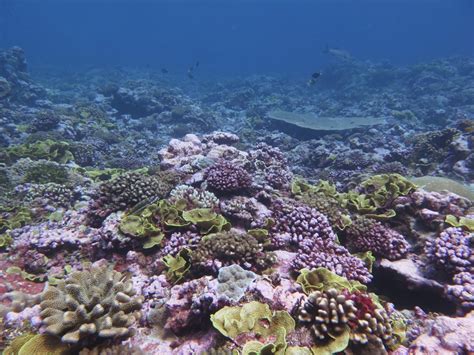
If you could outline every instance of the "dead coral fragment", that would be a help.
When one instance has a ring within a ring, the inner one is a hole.
[[[96,343],[99,339],[124,338],[130,337],[133,333],[131,326],[135,321],[142,306],[143,297],[134,297],[136,292],[133,288],[131,281],[125,280],[122,274],[105,266],[71,273],[67,279],[59,282],[55,287],[50,286],[43,294],[43,299],[40,305],[42,310],[40,315],[45,326],[45,333],[61,337],[62,342],[74,344],[81,343],[85,345]]]

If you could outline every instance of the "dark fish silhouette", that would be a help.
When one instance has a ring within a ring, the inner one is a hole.
[[[166,74],[169,72],[166,68],[162,68],[161,71],[161,73]]]
[[[196,69],[199,65],[201,63],[198,61],[196,61],[195,66]]]
[[[312,86],[316,83],[317,79],[321,76],[321,73],[319,72],[315,72],[310,76],[312,77],[308,80],[307,84],[308,86]]]

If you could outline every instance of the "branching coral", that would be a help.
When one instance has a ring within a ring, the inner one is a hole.
[[[300,311],[299,320],[302,324],[310,325],[316,340],[320,342],[346,341],[346,347],[350,339],[353,343],[366,344],[370,341],[389,344],[391,345],[395,340],[393,339],[393,331],[389,316],[383,308],[377,307],[368,295],[358,292],[350,293],[346,291],[339,291],[333,288],[323,291],[315,291],[309,295]]]
[[[415,164],[428,165],[443,161],[449,153],[449,145],[460,132],[456,129],[452,128],[447,128],[442,130],[423,133],[413,137],[413,142],[414,142],[410,156],[410,160]]]
[[[359,217],[354,219],[352,224],[345,231],[347,239],[347,243],[353,247],[358,251],[371,251],[378,255],[386,258],[390,260],[396,260],[402,258],[407,252],[409,248],[409,244],[402,235],[379,222],[365,217]]]
[[[259,269],[263,269],[271,265],[274,261],[273,255],[264,251],[262,246],[256,238],[249,234],[240,234],[234,230],[231,231],[207,235],[200,242],[197,248],[192,254],[192,262],[193,268],[209,271],[216,273],[220,267],[235,264],[240,265],[247,269],[255,268]]]
[[[280,247],[284,246],[285,241],[282,241],[281,235],[289,235],[289,244],[297,247],[299,243],[306,239],[312,239],[335,240],[336,237],[326,217],[315,209],[302,204],[298,204],[288,200],[279,199],[274,201],[271,207],[273,214],[274,224],[271,229],[272,240],[272,244]]]
[[[207,208],[214,209],[218,206],[219,202],[218,198],[211,192],[197,189],[191,186],[185,185],[177,185],[170,193],[169,201],[172,203],[176,203],[179,201],[185,201],[188,208]]]
[[[250,225],[253,220],[255,215],[258,210],[257,201],[253,198],[248,198],[244,196],[235,196],[230,199],[222,201],[220,204],[220,208],[223,214],[234,220],[240,221],[246,224],[246,225]]]
[[[69,186],[53,183],[48,183],[46,184],[26,184],[17,186],[15,190],[18,193],[23,197],[23,201],[28,202],[32,202],[43,206],[50,205],[58,207],[69,207],[76,197],[73,189]]]
[[[333,231],[326,217],[314,209],[307,206],[284,200],[276,200],[272,207],[275,222],[271,229],[272,244],[280,247],[289,247],[298,252],[292,263],[292,268],[296,271],[305,268],[325,267],[335,272],[339,275],[366,283],[370,281],[372,277],[363,261],[351,255],[347,249],[337,243],[337,236]]]
[[[186,248],[192,251],[197,248],[202,237],[199,233],[188,231],[185,232],[178,232],[172,233],[170,237],[164,240],[164,246],[161,251],[161,255],[170,255],[174,256],[178,254],[181,249]]]
[[[298,200],[322,213],[327,217],[331,224],[341,230],[352,224],[348,209],[343,207],[343,203],[340,198],[340,194],[336,190],[335,186],[326,181],[321,181],[316,185],[313,186],[308,184],[301,180],[294,180],[292,186],[292,191]]]
[[[462,228],[456,227],[451,227],[443,231],[433,240],[427,241],[425,250],[430,261],[448,273],[454,273],[466,271],[472,272],[474,267],[474,254],[472,250],[473,246],[474,234],[462,230]]]
[[[98,227],[105,218],[111,213],[120,210],[124,210],[133,206],[142,201],[149,199],[162,197],[169,193],[175,184],[179,179],[176,174],[163,172],[156,175],[148,175],[144,173],[136,172],[126,172],[102,184],[97,192],[97,196],[91,206],[89,214],[89,223],[93,226]]]
[[[459,306],[460,313],[466,313],[474,309],[474,274],[471,272],[462,272],[457,274],[453,277],[453,281],[454,285],[446,285],[446,292],[449,298],[456,302]]]
[[[252,179],[251,175],[242,167],[235,163],[227,161],[220,161],[208,168],[205,172],[205,178],[209,189],[221,193],[232,193],[248,189],[251,185]]]
[[[352,255],[343,247],[332,242],[326,243],[319,241],[313,241],[302,246],[292,263],[293,270],[298,271],[304,268],[314,268],[323,267],[328,269],[341,276],[345,277],[350,280],[356,280],[366,284],[372,280],[372,276],[363,260]]]
[[[92,268],[86,271],[77,271],[72,273],[64,280],[59,281],[57,286],[51,286],[44,292],[41,304],[41,317],[45,326],[45,330],[47,334],[58,336],[66,343],[88,345],[108,339],[127,338],[134,333],[132,326],[135,321],[142,306],[142,297],[136,297],[131,281],[125,279],[122,274],[104,266]]]
[[[305,278],[299,278],[305,288],[306,292],[310,292],[300,309],[298,317],[300,324],[311,327],[317,345],[321,344],[330,347],[335,352],[344,350],[348,346],[350,341],[354,344],[365,345],[369,343],[374,344],[383,349],[385,347],[392,348],[399,344],[404,335],[404,326],[397,320],[389,316],[375,295],[367,294],[363,286],[343,279],[324,269],[320,268],[312,271],[304,270]]]
[[[278,148],[270,146],[264,143],[258,143],[255,148],[249,151],[249,155],[247,159],[246,166],[251,171],[254,178],[254,182],[261,188],[267,184],[276,189],[284,189],[288,188],[293,176],[288,166],[287,161],[282,152]]]

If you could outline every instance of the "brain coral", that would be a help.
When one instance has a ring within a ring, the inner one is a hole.
[[[132,335],[134,331],[132,325],[136,319],[142,306],[143,297],[134,297],[136,292],[133,288],[131,281],[126,280],[122,274],[107,267],[94,267],[86,271],[77,271],[72,273],[64,280],[59,281],[58,286],[51,286],[44,292],[40,306],[42,310],[40,315],[45,326],[45,332],[51,335],[60,336],[62,341],[66,343],[86,345],[94,344],[103,340],[118,338],[126,338]]]

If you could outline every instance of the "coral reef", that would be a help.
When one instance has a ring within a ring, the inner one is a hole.
[[[45,326],[45,332],[51,335],[60,336],[62,342],[73,344],[83,343],[88,345],[103,340],[118,338],[126,338],[134,334],[131,327],[137,318],[136,312],[140,310],[142,305],[142,297],[136,297],[131,282],[124,280],[122,274],[104,267],[97,267],[87,271],[79,271],[71,273],[65,281],[59,281],[58,285],[49,287],[42,296],[41,309],[41,317]]]
[[[473,247],[473,234],[462,230],[461,228],[452,227],[443,231],[432,241],[427,241],[426,248],[426,253],[429,259],[437,266],[446,272],[451,273],[455,273],[467,271],[474,272],[474,255],[472,251]]]
[[[474,145],[473,104],[474,62],[469,58],[452,57],[405,67],[354,59],[327,63],[315,88],[301,86],[301,82],[282,75],[258,75],[217,81],[213,76],[192,80],[154,68],[86,69],[78,73],[38,68],[30,78],[23,49],[17,47],[0,51],[0,296],[0,348],[4,353],[157,354],[370,354],[473,353],[473,217]]]
[[[409,244],[402,235],[379,222],[365,217],[360,217],[355,219],[354,219],[351,225],[345,229],[345,234],[349,245],[359,251],[371,251],[375,254],[386,258],[390,260],[395,260],[403,258],[407,253],[409,249]]]
[[[220,161],[206,170],[205,175],[205,179],[208,187],[213,191],[220,193],[232,193],[247,189],[251,186],[252,177],[243,167],[227,161]]]
[[[162,197],[168,194],[177,180],[177,176],[168,173],[164,173],[157,175],[149,175],[139,172],[127,172],[116,177],[102,184],[98,190],[96,199],[92,203],[89,214],[90,224],[97,227],[111,213],[120,210],[124,210],[133,206],[144,200]]]
[[[192,262],[193,268],[215,273],[223,266],[228,266],[233,264],[237,264],[247,269],[252,269],[254,268],[262,270],[270,266],[275,260],[272,254],[264,251],[262,246],[256,238],[249,234],[240,234],[234,230],[230,230],[232,231],[208,235],[203,238],[192,255]]]
[[[246,270],[242,268],[238,265],[234,264],[229,266],[221,267],[219,270],[218,277],[217,279],[219,283],[217,290],[218,294],[226,297],[234,301],[239,301],[245,293],[245,292],[248,287],[256,277],[256,274],[250,271]]]

